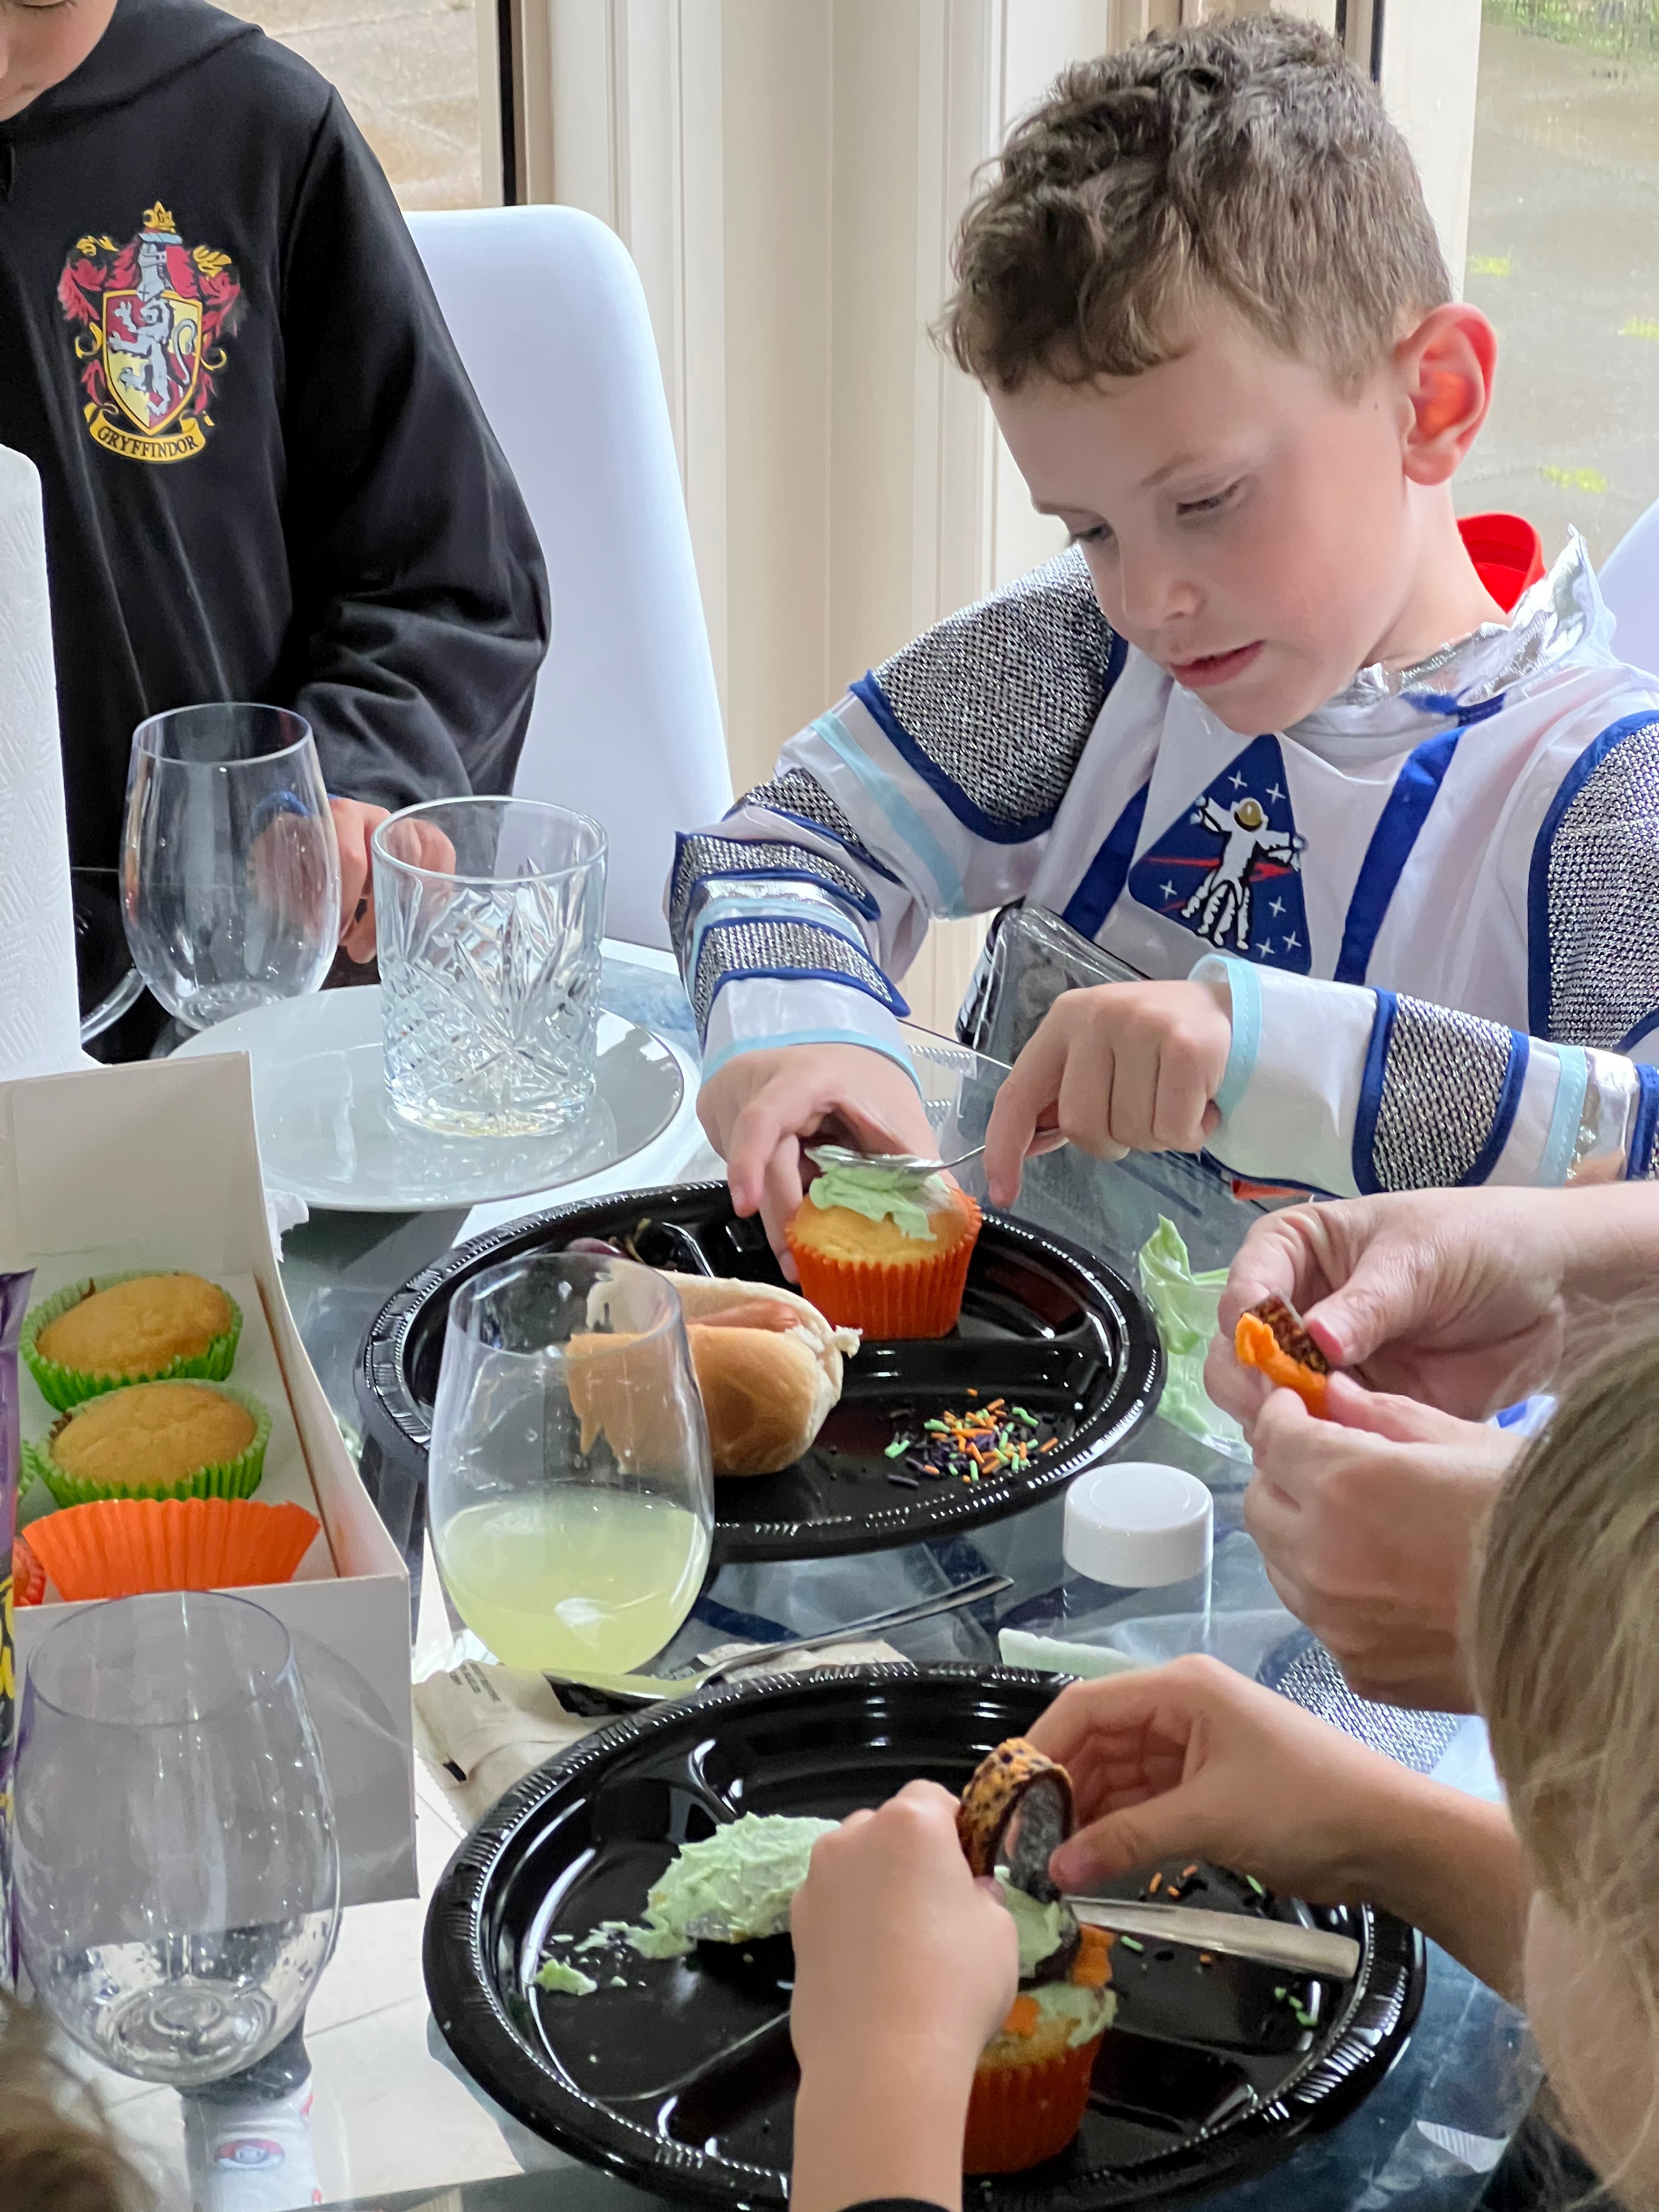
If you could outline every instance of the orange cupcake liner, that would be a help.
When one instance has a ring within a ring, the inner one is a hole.
[[[1060,2154],[1075,2137],[1087,2108],[1094,2063],[1104,2034],[1051,2058],[1026,2064],[983,2066],[975,2073],[967,2115],[963,2166],[965,2174],[988,2174],[1017,2172]]]
[[[799,1274],[801,1292],[833,1326],[859,1328],[866,1336],[879,1340],[937,1338],[949,1334],[959,1317],[968,1271],[981,1222],[981,1209],[970,1195],[957,1191],[953,1198],[970,1218],[970,1232],[932,1260],[899,1263],[842,1261],[829,1258],[786,1232]]]
[[[199,1499],[165,1500],[102,1500],[63,1510],[30,1524],[28,1542],[60,1597],[70,1601],[122,1597],[163,1591],[241,1587],[288,1583],[321,1527],[317,1516],[295,1504],[268,1504],[249,1500]]]

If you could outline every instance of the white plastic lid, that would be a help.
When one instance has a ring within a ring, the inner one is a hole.
[[[1062,1550],[1068,1568],[1094,1581],[1121,1588],[1162,1587],[1188,1580],[1208,1568],[1212,1551],[1213,1510],[1211,1493],[1195,1477],[1180,1469],[1154,1462],[1115,1462],[1087,1471],[1071,1484],[1066,1494]]]

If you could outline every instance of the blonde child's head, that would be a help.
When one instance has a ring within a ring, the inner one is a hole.
[[[0,1996],[0,2200],[9,2212],[153,2212],[155,2197],[121,2149],[95,2093],[57,2059],[40,2017],[34,2010]]]
[[[1605,1356],[1565,1395],[1550,1426],[1507,1482],[1492,1511],[1475,1605],[1472,1643],[1476,1692],[1534,1887],[1524,1953],[1528,2010],[1553,2085],[1581,2146],[1626,2203],[1659,2203],[1659,1328],[1637,1346]]]
[[[1451,523],[1449,482],[1484,416],[1495,349],[1485,319],[1456,303],[1414,166],[1376,89],[1321,29],[1268,15],[1157,36],[1068,70],[1015,131],[962,220],[942,336],[958,362],[981,381],[1038,507],[1059,514],[1084,548],[1108,619],[1242,732],[1285,726],[1326,699],[1425,619],[1416,605],[1437,588],[1436,553]]]

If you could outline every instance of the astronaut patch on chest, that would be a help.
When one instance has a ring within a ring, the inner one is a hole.
[[[1151,845],[1129,872],[1127,888],[1135,902],[1189,931],[1218,951],[1299,973],[1310,972],[1310,953],[1300,872],[1305,842],[1297,830],[1278,738],[1266,734],[1253,740]]]

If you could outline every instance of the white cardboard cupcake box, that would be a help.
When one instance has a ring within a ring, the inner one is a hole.
[[[222,1285],[243,1308],[244,1327],[231,1379],[269,1402],[274,1419],[259,1500],[295,1499],[319,1515],[323,1528],[292,1582],[240,1591],[288,1626],[330,1768],[340,1834],[343,1903],[356,1904],[416,1895],[409,1582],[404,1564],[369,1499],[302,1345],[284,1295],[264,1205],[246,1057],[236,1054],[140,1063],[0,1084],[0,1268],[35,1268],[31,1304],[72,1279],[138,1268],[193,1270]],[[78,1607],[50,1601],[15,1613],[18,1681],[40,1638]],[[39,1439],[54,1417],[20,1363],[21,1434]]]

